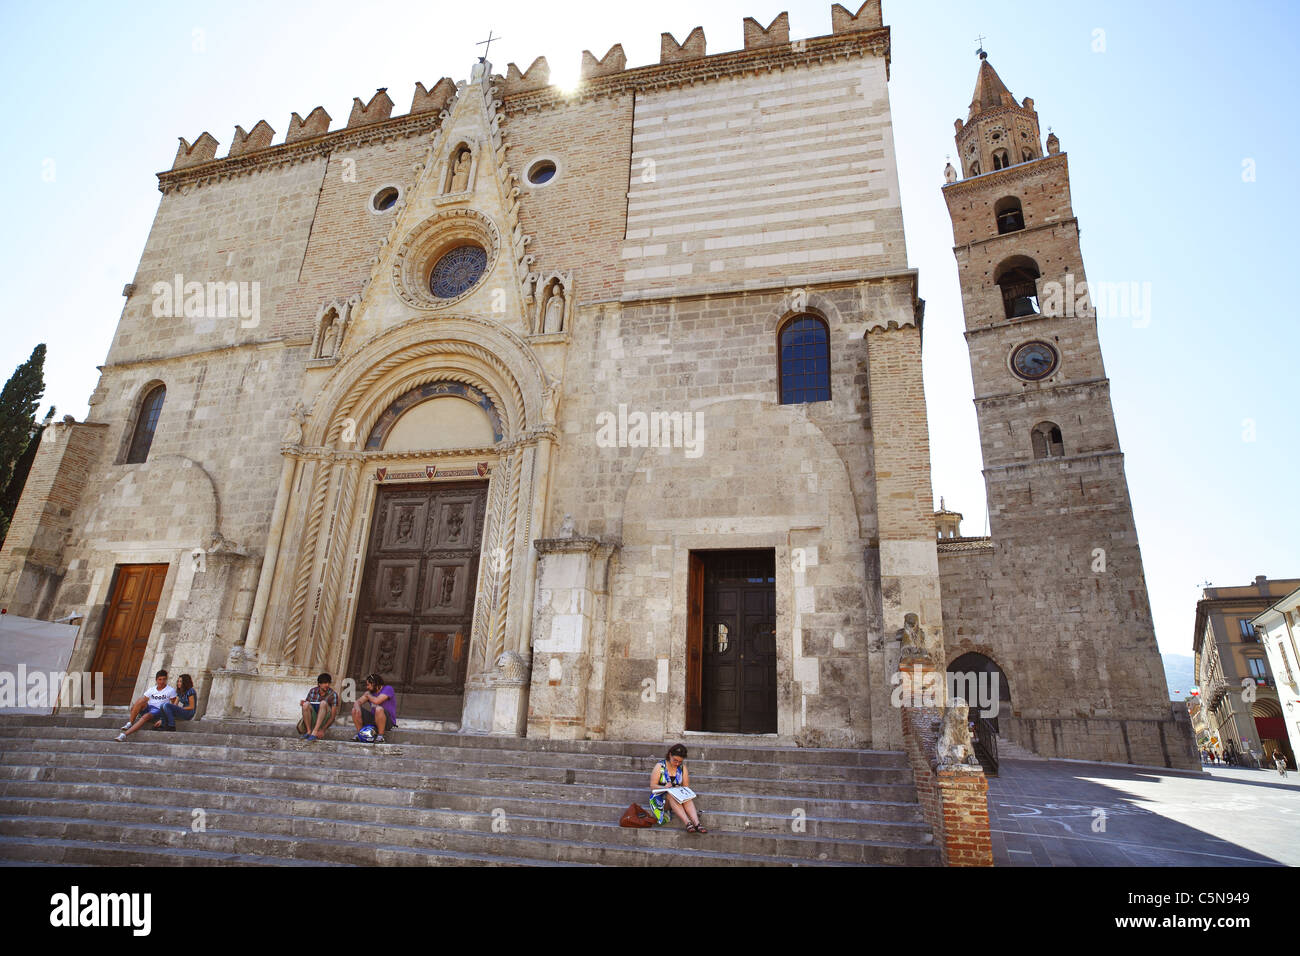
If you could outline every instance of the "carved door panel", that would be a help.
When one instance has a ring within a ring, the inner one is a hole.
[[[90,671],[104,673],[104,704],[120,705],[133,703],[133,694],[144,687],[144,682],[137,688],[140,670],[165,578],[168,565],[124,565],[119,567]]]
[[[724,733],[775,733],[777,729],[776,680],[774,551],[737,551],[733,552],[704,552],[702,697],[703,701],[702,730]]]
[[[398,693],[398,716],[459,720],[476,592],[479,555],[485,517],[486,487],[484,483],[421,484],[381,486],[377,495],[356,620],[348,674],[360,683],[366,674],[378,671]]]

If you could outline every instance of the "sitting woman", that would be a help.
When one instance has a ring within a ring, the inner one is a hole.
[[[161,715],[161,731],[176,731],[176,719],[193,720],[197,710],[197,696],[191,676],[183,673],[178,680],[178,692],[175,702],[169,702],[163,705]]]
[[[694,798],[681,802],[664,788],[689,787],[689,772],[683,764],[688,752],[682,744],[676,744],[668,752],[664,760],[656,764],[650,779],[652,794],[650,798],[651,808],[659,825],[663,825],[674,815],[685,821],[687,832],[704,834],[709,831],[701,825]]]

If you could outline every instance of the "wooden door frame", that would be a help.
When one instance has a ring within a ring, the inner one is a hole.
[[[107,651],[106,632],[112,625],[115,616],[114,612],[121,599],[120,585],[122,581],[122,572],[127,569],[160,569],[162,580],[158,603],[155,607],[151,616],[148,633],[137,673],[132,680],[132,687],[139,678],[138,670],[148,653],[148,645],[156,619],[157,611],[162,602],[162,593],[166,591],[166,579],[171,565],[164,562],[147,562],[118,564],[114,566],[103,617],[101,621],[89,669],[92,674],[103,670],[104,660],[103,656]],[[148,591],[149,576],[147,572],[141,594],[141,606]],[[139,617],[136,617],[132,632],[138,631]],[[124,651],[129,651],[129,647],[124,647]]]
[[[702,730],[703,698],[703,610],[705,573],[703,557],[699,552],[691,551],[689,555],[688,575],[686,669],[686,709],[685,730],[696,731]]]

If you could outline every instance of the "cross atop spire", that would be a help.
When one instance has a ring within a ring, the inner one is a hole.
[[[980,35],[977,39],[979,45],[977,49],[977,54],[981,60],[987,59],[987,53],[984,49],[983,44],[986,38],[984,35]]]
[[[501,37],[493,35],[493,31],[490,29],[488,38],[484,41],[480,41],[475,45],[485,45],[484,55],[479,58],[479,62],[482,63],[487,62],[487,58],[490,51],[490,44],[495,40],[503,39]]]

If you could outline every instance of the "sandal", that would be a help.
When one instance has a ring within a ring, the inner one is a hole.
[[[687,824],[685,828],[686,832],[694,834],[698,832],[698,828],[693,824]]]
[[[701,824],[695,826],[695,832],[699,834],[707,834],[708,830]]]

